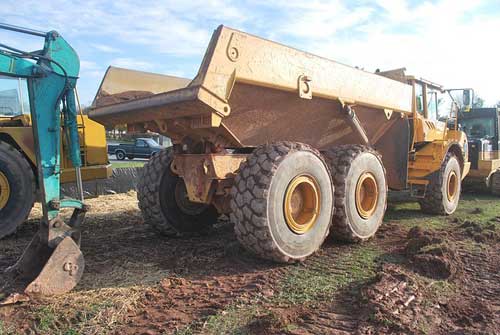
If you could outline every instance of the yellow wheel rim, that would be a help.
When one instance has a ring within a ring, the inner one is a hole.
[[[369,219],[373,214],[377,208],[378,196],[378,188],[376,180],[372,173],[367,172],[362,174],[358,180],[356,187],[356,192],[355,197],[357,210],[360,216],[365,219]]]
[[[299,175],[292,180],[288,186],[286,191],[284,205],[285,220],[291,231],[297,234],[303,234],[310,230],[315,224],[320,211],[320,195],[318,183],[316,181],[311,175]]]
[[[9,199],[10,195],[10,188],[8,180],[4,173],[0,171],[0,210],[4,208],[6,205]]]
[[[447,197],[449,201],[453,201],[457,195],[458,191],[459,182],[458,177],[455,171],[452,171],[449,176],[448,178],[447,187]]]

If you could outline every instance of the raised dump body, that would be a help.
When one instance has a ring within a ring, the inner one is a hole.
[[[243,245],[262,257],[284,262],[300,261],[318,249],[331,228],[335,237],[351,241],[363,240],[373,236],[381,223],[386,209],[387,188],[405,189],[410,185],[417,185],[421,191],[443,192],[442,180],[452,180],[447,199],[442,192],[421,206],[430,212],[448,213],[455,210],[460,191],[459,182],[463,168],[461,135],[426,119],[433,101],[438,101],[436,92],[427,94],[427,90],[441,88],[406,76],[402,70],[373,74],[220,25],[214,33],[196,77],[188,85],[156,93],[145,79],[142,87],[132,80],[115,85],[108,71],[94,102],[90,117],[106,125],[128,124],[130,130],[159,132],[173,139],[174,147],[155,155],[145,167],[138,192],[139,204],[146,221],[165,235],[204,230],[216,221],[220,213],[230,214],[238,238]],[[113,96],[133,95],[138,91],[147,92],[128,101],[113,100]],[[415,95],[414,88],[421,84],[421,93]],[[441,176],[442,170],[455,177]],[[457,145],[457,150],[447,155]]]
[[[348,66],[229,28],[220,25],[213,36],[197,76],[184,88],[170,90],[166,87],[164,92],[116,104],[112,96],[134,96],[135,92],[158,92],[151,88],[151,82],[146,78],[137,80],[133,70],[126,74],[121,68],[122,79],[116,83],[115,68],[108,71],[97,94],[91,117],[101,123],[109,125],[123,124],[134,125],[136,129],[148,129],[171,137],[174,143],[180,143],[187,137],[198,140],[200,136],[209,141],[228,147],[255,147],[263,143],[284,140],[303,142],[322,150],[338,144],[364,143],[358,132],[350,126],[350,120],[341,103],[352,105],[371,144],[381,152],[388,175],[389,187],[397,189],[406,188],[406,174],[400,166],[406,167],[409,145],[407,115],[411,114],[412,89],[409,85]],[[163,76],[164,81],[179,82],[178,78]],[[404,147],[394,142],[394,137],[408,145]]]

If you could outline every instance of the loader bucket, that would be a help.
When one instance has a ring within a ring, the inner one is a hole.
[[[24,292],[29,295],[58,295],[66,293],[72,290],[80,280],[83,274],[85,262],[79,247],[71,237],[66,237],[53,249],[49,247],[42,240],[40,231],[34,237],[13,269],[23,279],[30,282]]]

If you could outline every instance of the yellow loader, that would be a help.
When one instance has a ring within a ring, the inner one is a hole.
[[[27,84],[23,80],[1,77],[0,79],[1,87],[6,89],[0,91],[0,144],[3,152],[10,152],[9,158],[4,161],[0,154],[0,163],[4,167],[0,173],[0,239],[14,232],[18,226],[26,220],[37,198],[38,186],[36,175],[36,159],[31,119],[29,113],[29,106],[23,106],[22,96]],[[79,115],[78,121],[81,149],[82,164],[82,181],[100,179],[111,178],[112,170],[108,160],[104,127],[96,122],[90,119],[85,115]],[[62,156],[61,169],[61,183],[75,182],[75,172],[70,161],[65,153],[66,149],[64,143],[61,149]]]

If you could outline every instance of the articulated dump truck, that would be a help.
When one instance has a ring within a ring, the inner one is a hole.
[[[386,208],[388,189],[409,190],[418,200],[424,213],[453,214],[459,201],[462,179],[469,170],[466,153],[466,136],[456,129],[448,129],[445,122],[437,121],[442,112],[440,95],[446,93],[440,85],[405,75],[403,69],[373,74],[235,30],[221,26],[214,33],[198,73],[193,80],[144,73],[114,68],[108,70],[94,101],[91,118],[106,125],[127,124],[130,130],[156,132],[170,137],[175,145],[155,155],[145,166],[138,190],[139,205],[145,220],[160,232],[167,235],[205,230],[215,223],[220,215],[229,214],[239,241],[258,256],[280,262],[301,261],[319,249],[329,232],[333,237],[349,241],[363,241],[374,235],[382,222]]]

